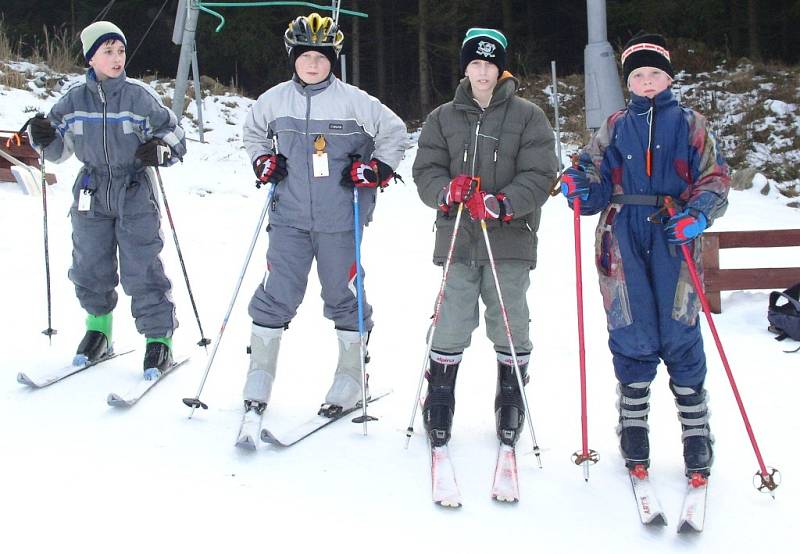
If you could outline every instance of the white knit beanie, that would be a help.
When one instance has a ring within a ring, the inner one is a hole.
[[[99,47],[108,40],[118,40],[126,45],[126,39],[121,29],[111,22],[105,21],[98,21],[89,25],[81,32],[80,37],[82,44],[84,56],[87,62],[92,58]]]

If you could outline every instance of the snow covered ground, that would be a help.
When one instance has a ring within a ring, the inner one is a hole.
[[[474,335],[461,369],[451,450],[465,504],[459,511],[446,511],[431,504],[427,449],[419,419],[408,451],[403,447],[425,347],[425,334],[442,273],[431,262],[433,213],[419,201],[411,177],[412,149],[398,171],[406,179],[380,195],[374,223],[366,230],[362,251],[369,297],[375,308],[376,327],[370,343],[372,388],[394,388],[394,393],[369,408],[379,418],[363,437],[361,426],[342,421],[289,450],[265,446],[253,454],[233,448],[240,417],[249,328],[246,304],[264,270],[265,239],[262,235],[202,397],[211,407],[191,418],[180,398],[195,395],[206,364],[206,353],[194,345],[199,336],[165,216],[165,259],[182,323],[174,338],[178,353],[191,353],[193,359],[131,410],[113,409],[104,403],[107,392],[123,392],[140,377],[143,344],[130,317],[128,299],[121,291],[114,329],[117,348],[138,350],[44,390],[31,390],[15,382],[16,372],[42,370],[68,362],[83,333],[83,315],[66,275],[70,262],[69,192],[78,161],[48,166],[60,182],[48,190],[54,327],[59,331],[51,343],[39,332],[47,326],[41,200],[0,185],[0,296],[2,300],[0,377],[0,549],[4,552],[44,552],[55,548],[85,552],[183,551],[200,552],[266,551],[400,551],[408,548],[474,552],[511,546],[515,551],[718,552],[786,551],[794,541],[800,474],[797,419],[791,410],[800,387],[800,355],[781,352],[796,342],[776,343],[766,329],[767,291],[725,293],[722,314],[715,319],[767,464],[777,466],[785,476],[774,500],[751,487],[751,477],[758,467],[710,334],[706,333],[713,430],[718,441],[705,530],[700,537],[674,533],[684,485],[679,426],[663,368],[654,386],[651,413],[652,475],[671,526],[652,530],[640,525],[624,467],[617,452],[615,394],[604,316],[592,262],[594,217],[582,220],[590,446],[602,456],[586,483],[569,457],[581,444],[571,215],[559,197],[545,207],[540,233],[539,261],[529,294],[535,348],[528,394],[544,468],[538,469],[527,433],[519,445],[521,503],[500,506],[489,498],[496,448],[493,413],[496,362],[482,326]],[[162,173],[206,335],[215,339],[266,196],[252,186],[253,177],[239,138],[249,100],[230,97],[205,99],[206,145],[191,141],[185,162]],[[335,367],[336,341],[332,324],[323,318],[318,283],[313,270],[306,299],[283,342],[277,382],[264,424],[280,431],[314,414],[327,389]],[[800,211],[786,207],[784,199],[751,191],[731,193],[730,208],[715,230],[800,228]],[[54,101],[16,90],[0,90],[0,128],[18,128],[36,109],[47,111]],[[800,249],[723,252],[723,267],[797,265]]]

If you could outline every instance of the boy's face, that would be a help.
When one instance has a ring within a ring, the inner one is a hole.
[[[319,83],[326,79],[330,73],[331,69],[331,63],[325,55],[317,51],[309,50],[297,57],[295,63],[295,70],[299,78],[305,83],[311,85]]]
[[[121,41],[114,39],[103,43],[97,50],[89,62],[89,64],[95,71],[96,77],[100,80],[119,77],[124,70],[126,58],[126,50],[125,46]]]
[[[672,82],[672,78],[665,72],[657,68],[651,67],[640,67],[631,72],[628,79],[628,87],[631,92],[639,96],[652,98],[669,87]]]
[[[499,67],[492,63],[484,60],[475,60],[471,61],[466,67],[465,74],[469,79],[473,93],[488,92],[492,92],[497,84],[499,76]]]

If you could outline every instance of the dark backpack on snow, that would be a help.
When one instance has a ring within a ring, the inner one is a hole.
[[[788,337],[800,342],[800,282],[782,292],[774,291],[770,293],[770,299],[768,312],[769,330],[777,334],[776,340],[781,341]],[[785,303],[780,305],[776,304],[782,299],[786,299]]]

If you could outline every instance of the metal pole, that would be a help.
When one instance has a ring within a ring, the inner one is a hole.
[[[204,129],[202,105],[202,92],[200,82],[200,78],[197,54],[196,43],[193,39],[192,44],[192,70],[195,95],[195,99],[198,117],[198,131],[200,142],[204,144]]]
[[[561,142],[559,105],[560,101],[558,94],[558,88],[556,72],[556,60],[551,61],[552,84],[552,88],[554,111],[555,127],[557,139],[557,152],[559,169],[563,167]]]
[[[245,261],[239,276],[230,302],[210,355],[206,368],[197,392],[196,396],[192,398],[184,398],[183,403],[192,408],[189,419],[191,419],[197,406],[207,410],[208,406],[199,399],[213,363],[214,359],[236,300],[259,235],[267,214],[271,201],[275,187],[275,183],[271,183],[256,229],[251,241]]]
[[[57,334],[56,330],[52,328],[52,311],[51,284],[49,260],[48,220],[47,213],[47,186],[45,168],[45,159],[44,148],[42,148],[41,157],[41,189],[43,201],[43,220],[44,242],[45,267],[46,275],[47,303],[47,328],[42,333],[48,336],[49,342],[52,345],[52,335]]]
[[[510,351],[525,411],[529,426],[533,447],[533,452],[536,456],[539,467],[542,467],[539,447],[535,435],[531,414],[519,365],[508,320],[507,313],[503,299],[495,263],[488,235],[487,227],[484,219],[480,219],[480,223],[484,238],[491,269],[494,280],[500,306],[500,310],[503,320]]]
[[[189,70],[192,60],[192,55],[194,48],[196,28],[199,10],[196,4],[195,0],[188,0],[186,4],[186,17],[177,72],[172,107],[179,123],[182,117],[185,100]]]
[[[419,380],[418,387],[408,427],[406,433],[406,442],[405,447],[407,450],[413,431],[414,422],[419,404],[422,389],[424,382],[425,371],[428,365],[428,361],[430,354],[441,307],[444,297],[444,292],[454,250],[455,243],[458,232],[463,211],[463,203],[459,203],[458,209],[451,238],[447,256],[444,267],[442,279],[436,302],[432,323],[428,335],[428,339]]]

